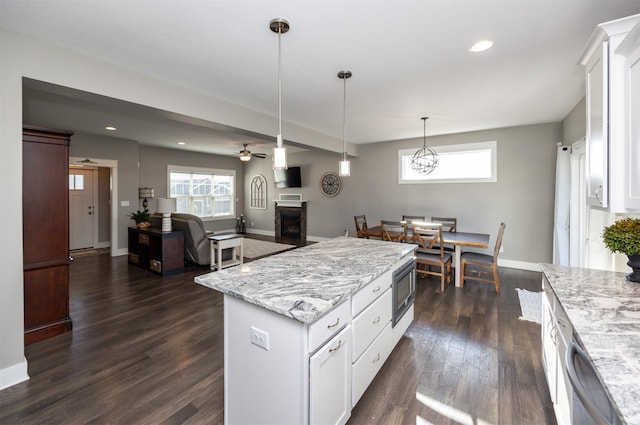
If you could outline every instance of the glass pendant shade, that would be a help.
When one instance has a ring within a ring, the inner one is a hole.
[[[343,160],[339,162],[339,176],[350,176],[350,161],[348,160]]]
[[[283,147],[282,140],[282,136],[277,134],[277,142],[276,147],[273,148],[273,152],[272,156],[273,160],[273,170],[282,170],[287,169],[286,148]]]

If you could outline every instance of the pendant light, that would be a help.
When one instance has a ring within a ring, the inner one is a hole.
[[[438,164],[439,159],[435,150],[426,146],[426,121],[429,117],[423,117],[424,134],[423,143],[423,147],[415,153],[411,161],[411,166],[413,170],[423,175],[427,175],[434,171]]]
[[[352,72],[347,70],[339,72],[337,75],[339,78],[343,80],[343,144],[342,159],[339,163],[339,176],[350,176],[350,162],[348,159],[346,148],[346,80],[352,76]]]
[[[289,30],[290,26],[288,21],[282,18],[275,18],[270,21],[270,30],[278,34],[278,132],[276,142],[276,147],[273,148],[273,170],[282,170],[287,169],[286,150],[283,146],[282,129],[282,97],[281,93],[282,77],[281,43],[281,35]]]

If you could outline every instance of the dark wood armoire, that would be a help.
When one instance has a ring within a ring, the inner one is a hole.
[[[69,314],[69,179],[68,159],[70,138],[73,132],[24,125],[23,132],[23,255],[24,277],[24,314],[25,344],[30,344],[71,330],[73,325]]]

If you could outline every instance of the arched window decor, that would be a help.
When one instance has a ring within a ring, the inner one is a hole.
[[[261,175],[256,175],[251,179],[250,194],[250,208],[255,209],[266,209],[267,185],[265,177]]]

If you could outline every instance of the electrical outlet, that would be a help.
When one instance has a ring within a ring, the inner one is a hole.
[[[269,334],[264,331],[252,326],[250,334],[250,339],[251,343],[268,351],[269,349]]]
[[[250,223],[251,227],[254,227],[254,221],[251,221]]]
[[[505,246],[501,245],[499,251],[500,253],[504,252],[504,247]]]

